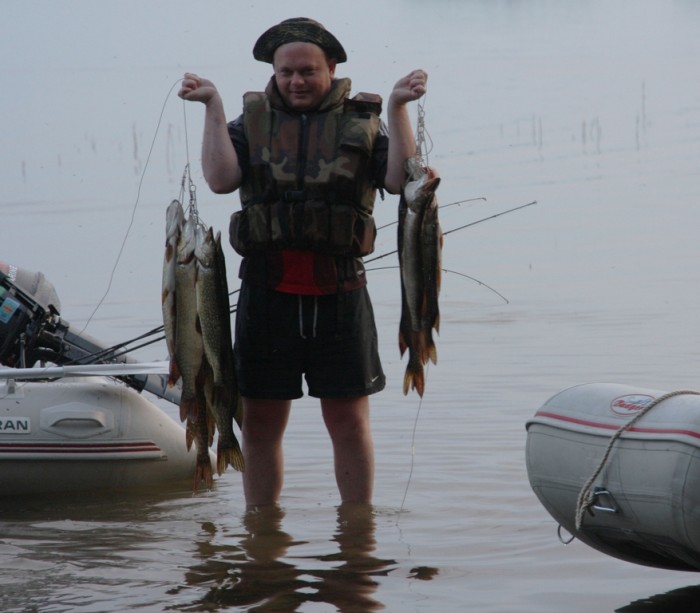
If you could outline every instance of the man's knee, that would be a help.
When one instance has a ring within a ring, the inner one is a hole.
[[[250,441],[278,441],[284,433],[288,421],[290,401],[282,401],[252,400],[243,398],[243,414],[242,431],[245,438]]]
[[[345,406],[340,403],[327,403],[324,407],[324,420],[330,435],[335,440],[353,440],[362,439],[369,436],[370,431],[369,412],[366,402],[361,402],[351,401]]]

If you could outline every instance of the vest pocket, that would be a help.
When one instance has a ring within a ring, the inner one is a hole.
[[[270,214],[269,205],[261,204],[254,204],[232,214],[230,219],[229,232],[229,241],[236,252],[243,256],[269,248],[270,244]]]
[[[356,213],[356,218],[354,224],[353,239],[353,243],[350,251],[353,256],[363,256],[371,254],[374,250],[374,246],[377,233],[376,225],[372,215],[364,212]]]
[[[272,204],[256,203],[232,214],[229,227],[229,240],[235,251],[243,256],[271,249],[306,249],[336,255],[364,256],[372,252],[376,235],[376,227],[372,215],[360,211],[348,204],[329,204],[323,201],[310,201],[298,203],[289,203],[280,201]]]

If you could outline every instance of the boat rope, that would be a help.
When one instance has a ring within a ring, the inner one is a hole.
[[[626,430],[630,429],[633,425],[654,408],[666,400],[679,395],[700,395],[700,391],[690,390],[678,390],[666,393],[653,400],[641,410],[631,419],[617,430],[611,438],[607,446],[604,454],[598,466],[590,478],[586,481],[578,495],[576,507],[575,520],[575,527],[578,532],[581,528],[586,511],[593,512],[589,509],[595,501],[596,495],[592,488],[593,484],[600,474],[607,463],[615,443],[622,435]]]

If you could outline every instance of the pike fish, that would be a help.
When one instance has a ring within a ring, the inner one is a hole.
[[[224,255],[221,246],[221,236],[218,231],[215,238],[211,228],[198,227],[195,254],[198,268],[196,286],[197,303],[203,342],[204,360],[200,373],[200,380],[205,389],[206,406],[214,420],[219,432],[217,451],[217,473],[221,474],[228,464],[241,471],[244,467],[242,452],[233,431],[232,423],[235,417],[240,425],[239,396],[235,373],[231,339],[230,308]]]
[[[180,375],[175,358],[175,345],[176,299],[175,292],[177,257],[177,245],[184,220],[184,213],[181,203],[177,200],[173,200],[166,210],[166,235],[162,282],[162,294],[161,298],[164,329],[166,344],[170,357],[170,371],[168,383],[172,386],[179,379]]]
[[[202,335],[197,307],[196,290],[196,280],[197,270],[195,254],[197,220],[191,215],[184,221],[177,245],[177,261],[175,275],[176,318],[175,325],[175,359],[182,381],[180,417],[183,421],[190,415],[195,416],[197,409],[196,392],[197,388],[196,381],[204,357]]]
[[[241,426],[240,397],[236,381],[231,336],[230,310],[225,263],[220,234],[202,225],[192,212],[186,219],[179,201],[173,201],[166,213],[166,251],[164,260],[162,301],[164,328],[170,360],[169,385],[181,382],[180,417],[186,424],[186,445],[188,450],[196,444],[196,466],[194,489],[212,484],[212,470],[209,451],[218,429],[217,463],[216,470],[220,475],[229,464],[239,471],[244,469],[243,455],[233,430],[234,418]]]
[[[399,331],[399,346],[402,357],[408,350],[408,360],[403,385],[404,395],[412,388],[422,397],[425,387],[424,365],[429,361],[437,363],[437,353],[433,337],[433,330],[439,331],[439,308],[438,301],[441,279],[441,254],[443,238],[438,218],[438,203],[435,193],[441,180],[433,171],[420,165],[416,159],[410,159],[407,163],[407,180],[403,188],[399,204],[398,248],[402,298]]]
[[[230,357],[230,317],[225,265],[224,260],[218,257],[221,246],[221,237],[219,232],[215,238],[211,227],[207,230],[201,225],[196,228],[196,239],[195,254],[197,269],[196,287],[197,309],[200,319],[204,352],[211,369],[216,385],[222,385],[224,378],[225,361]]]

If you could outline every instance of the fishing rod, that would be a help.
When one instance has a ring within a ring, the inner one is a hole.
[[[512,212],[537,204],[537,201],[533,201],[526,204],[504,211],[495,214],[485,218],[452,229],[443,233],[443,237],[454,232],[480,223],[506,214]]]
[[[485,202],[488,200],[484,197],[475,197],[454,202],[438,206],[439,209],[444,209],[452,206],[456,206],[472,202],[481,201]],[[377,228],[378,231],[397,224],[399,220],[395,220],[387,223]]]
[[[164,340],[164,335],[153,339],[136,347],[128,348],[127,346],[135,341],[144,339],[157,334],[163,333],[165,327],[161,325],[133,339],[103,350],[102,354],[113,354],[120,349],[124,350],[116,356],[121,356],[135,350]],[[443,232],[443,236],[478,224],[536,204],[537,200],[518,206]],[[446,272],[467,278],[488,289],[497,295],[508,304],[509,300],[499,292],[479,279],[457,271],[442,269]],[[481,197],[458,201],[444,205],[440,208],[445,208],[479,200],[487,200]],[[395,249],[364,261],[367,264],[382,259],[399,251]],[[379,270],[391,268],[396,268],[393,266],[372,268],[368,270]],[[237,308],[234,303],[229,309],[230,314],[235,313]],[[377,229],[379,230],[399,222],[393,221]],[[239,289],[229,292],[229,296],[235,295]],[[100,355],[90,356],[99,359]]]
[[[443,232],[443,236],[445,236],[452,233],[478,224],[515,211],[537,204],[537,200],[532,202],[509,209],[495,214]],[[388,256],[397,253],[399,249],[395,249],[378,256],[365,260],[365,263],[370,263]],[[452,204],[458,204],[457,202]],[[391,223],[397,223],[396,221]]]
[[[443,268],[441,268],[441,272],[453,274],[464,277],[473,281],[489,290],[494,293],[498,296],[507,304],[509,304],[509,300],[503,295],[495,289],[482,281],[476,278],[461,272]],[[391,266],[386,266],[378,267],[367,269],[368,272],[383,270],[395,269],[399,267],[395,265]]]

